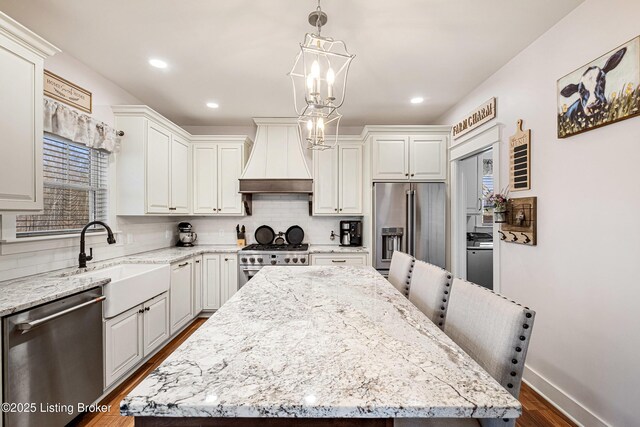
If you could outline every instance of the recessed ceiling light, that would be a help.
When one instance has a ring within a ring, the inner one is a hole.
[[[422,97],[414,97],[409,101],[413,104],[419,104],[424,102],[424,98]]]
[[[149,64],[154,67],[162,69],[167,68],[168,64],[165,61],[158,59],[153,58],[149,60]]]
[[[219,107],[219,105],[217,103],[213,102],[207,102],[206,105],[209,108],[215,109]]]

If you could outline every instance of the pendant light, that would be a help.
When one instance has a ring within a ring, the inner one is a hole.
[[[339,123],[342,116],[338,110],[344,102],[346,91],[346,82],[350,64],[355,55],[349,54],[345,42],[321,35],[321,29],[328,19],[327,14],[322,11],[319,0],[316,10],[309,14],[308,21],[315,28],[317,32],[306,34],[292,69],[289,75],[292,79],[294,100],[294,105],[298,118],[299,128],[303,139],[307,141],[307,148],[320,150],[330,148],[336,145],[338,136]]]

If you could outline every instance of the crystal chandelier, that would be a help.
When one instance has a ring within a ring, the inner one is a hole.
[[[321,27],[327,23],[327,15],[322,11],[319,0],[317,9],[309,14],[308,20],[310,24],[316,28],[316,32],[306,34],[292,69],[289,75],[292,79],[295,111],[298,115],[298,122],[301,135],[306,142],[309,149],[323,149],[332,148],[337,143],[339,123],[342,116],[337,109],[342,106],[345,97],[347,76],[350,64],[355,55],[350,54],[344,42],[327,37],[321,36]]]

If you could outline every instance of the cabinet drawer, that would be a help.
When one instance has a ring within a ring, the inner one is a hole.
[[[367,265],[367,259],[366,254],[316,254],[311,254],[311,265],[333,265],[337,266],[344,265]]]

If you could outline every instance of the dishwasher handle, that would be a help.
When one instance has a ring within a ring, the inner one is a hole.
[[[94,298],[86,302],[80,304],[61,311],[57,313],[35,320],[16,324],[16,328],[24,333],[28,332],[32,329],[40,325],[75,311],[95,303],[97,303],[105,300],[107,296],[99,296],[101,297]]]

